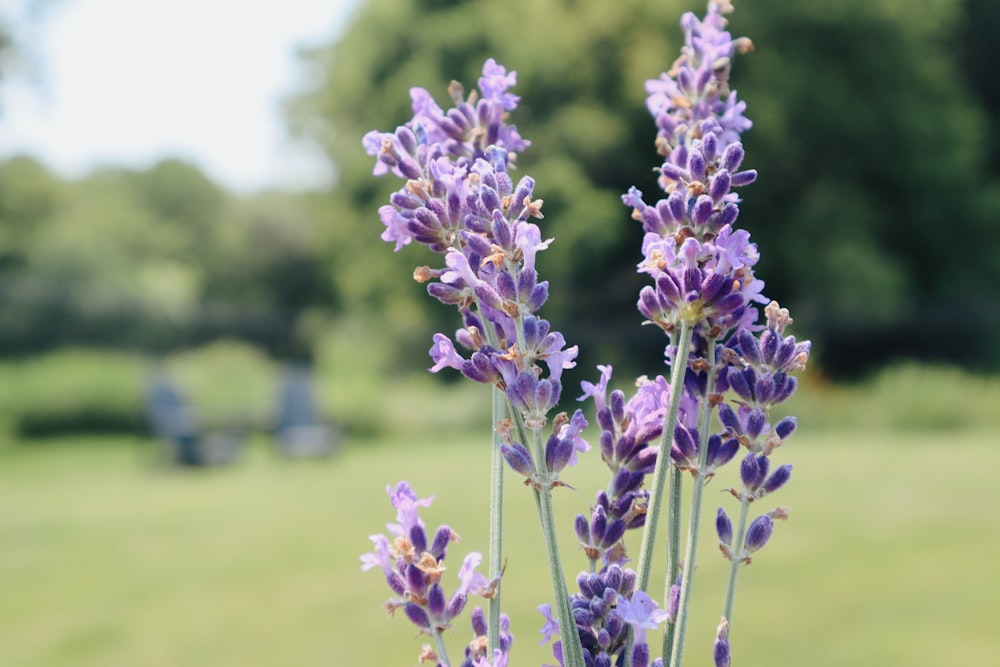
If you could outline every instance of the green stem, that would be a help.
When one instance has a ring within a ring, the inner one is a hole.
[[[749,500],[743,499],[736,533],[732,544],[734,548],[732,554],[723,615],[731,628],[734,608],[737,578],[742,562],[743,545],[749,512]]]
[[[506,413],[506,398],[502,390],[494,386],[492,391],[493,433],[492,438],[490,512],[489,539],[489,577],[497,579],[497,585],[493,597],[488,600],[488,655],[492,656],[495,649],[500,647],[501,588],[500,581],[502,567],[503,527],[503,484],[504,462],[501,452],[501,437],[496,426]]]
[[[434,640],[435,648],[438,658],[438,662],[441,667],[450,667],[450,661],[448,657],[446,646],[444,642],[443,637],[440,631],[435,630],[432,634]]]
[[[708,451],[708,433],[711,421],[712,406],[710,398],[719,367],[715,364],[715,341],[710,338],[707,342],[705,358],[712,364],[708,373],[705,402],[700,406],[698,468],[695,473],[690,508],[687,542],[682,572],[676,628],[669,663],[670,667],[681,667],[690,606],[691,588],[695,567],[702,506],[702,500],[706,479],[705,473]]]
[[[680,525],[682,481],[682,471],[675,465],[671,464],[668,491],[667,560],[663,604],[664,609],[669,608],[670,590],[679,575],[680,561]],[[676,619],[668,621],[665,626],[662,645],[662,654],[665,658],[670,654],[676,627]]]
[[[558,546],[551,494],[551,490],[543,487],[533,489],[546,547],[553,589],[554,601],[559,623],[563,654],[563,664],[567,667],[585,667],[581,643],[576,633],[576,623],[573,615]]]
[[[660,442],[660,452],[655,465],[652,484],[638,560],[636,588],[644,592],[648,591],[648,587],[653,553],[661,508],[667,469],[670,465],[670,451],[673,439],[673,433],[677,420],[680,398],[683,392],[683,382],[694,328],[682,322],[677,344],[677,352],[672,364],[671,373],[671,392],[669,405]]]

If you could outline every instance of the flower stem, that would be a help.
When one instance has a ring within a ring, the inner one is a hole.
[[[442,667],[450,667],[450,661],[448,657],[447,649],[442,635],[440,631],[436,630],[432,632],[432,634],[438,659],[438,664]]]
[[[551,494],[550,488],[534,488],[534,494],[545,541],[553,588],[554,600],[559,622],[563,654],[563,666],[568,667],[584,667],[585,663],[580,642],[576,632],[576,623],[573,615],[558,546]]]
[[[493,432],[492,437],[490,512],[489,537],[489,576],[497,581],[496,589],[488,604],[488,631],[487,635],[489,655],[500,646],[501,584],[503,533],[503,482],[504,462],[501,452],[501,437],[496,426],[506,413],[506,398],[503,391],[495,386],[492,391]]]
[[[669,608],[670,591],[679,574],[680,560],[680,526],[681,504],[682,478],[681,470],[671,462],[668,492],[667,557],[663,608]],[[670,654],[676,627],[676,618],[666,622],[662,645],[662,655],[666,657]]]
[[[580,642],[576,632],[576,622],[573,614],[558,546],[557,532],[551,493],[550,474],[546,467],[544,452],[539,429],[529,429],[524,421],[523,414],[511,407],[510,412],[519,436],[523,442],[531,442],[541,484],[531,485],[545,544],[553,590],[554,603],[562,641],[563,659],[563,667],[586,667]]]
[[[670,451],[673,440],[673,433],[678,417],[680,397],[683,391],[683,382],[694,328],[682,321],[677,344],[677,351],[671,367],[671,388],[670,401],[660,442],[660,453],[657,458],[653,474],[653,479],[638,559],[636,588],[644,592],[648,592],[648,587],[653,553],[663,498],[667,469],[670,465]]]
[[[695,473],[690,508],[687,542],[682,572],[676,628],[669,663],[670,667],[681,667],[690,606],[691,588],[695,567],[702,506],[702,500],[706,479],[705,470],[707,463],[709,431],[712,407],[710,398],[719,367],[715,362],[715,341],[708,338],[705,357],[711,364],[708,374],[705,399],[700,407],[699,432],[698,469]]]
[[[734,608],[737,578],[742,562],[743,545],[749,512],[749,500],[743,498],[737,529],[733,543],[734,550],[731,559],[730,569],[725,599],[723,615],[731,628]]]

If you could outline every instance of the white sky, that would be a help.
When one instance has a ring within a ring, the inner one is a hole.
[[[77,177],[99,164],[145,167],[162,157],[173,156],[193,160],[213,178],[232,189],[246,191],[269,185],[309,188],[329,178],[329,169],[319,155],[287,140],[280,104],[283,95],[295,90],[302,68],[296,65],[295,49],[302,44],[326,43],[341,31],[357,0],[60,0],[32,32],[38,38],[29,48],[39,62],[38,82],[9,78],[0,101],[0,158],[17,153],[32,154],[66,177]],[[0,0],[0,10],[11,3]]]

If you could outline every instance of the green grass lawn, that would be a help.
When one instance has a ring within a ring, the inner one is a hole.
[[[284,461],[273,458],[261,443],[236,467],[191,473],[155,465],[150,441],[55,440],[0,448],[0,665],[7,667],[99,667],[414,666],[421,641],[405,617],[388,618],[381,606],[390,594],[378,572],[361,573],[357,555],[370,547],[367,537],[395,518],[383,491],[387,483],[408,478],[420,495],[437,495],[425,518],[431,526],[448,522],[464,539],[451,549],[453,568],[465,550],[486,550],[486,449],[476,436],[427,435],[390,441],[353,441],[339,456],[325,461]],[[813,435],[799,432],[776,457],[796,463],[792,483],[772,499],[793,509],[789,523],[778,525],[771,542],[742,574],[733,630],[734,664],[745,667],[876,665],[880,667],[994,664],[1000,654],[1000,580],[995,565],[1000,548],[1000,518],[995,507],[1000,451],[997,433],[888,434],[876,432]],[[505,606],[513,617],[514,664],[528,666],[551,660],[548,647],[539,647],[537,604],[550,598],[543,550],[528,491],[510,479]],[[724,473],[708,489],[709,508],[697,576],[688,665],[711,665],[709,646],[721,609],[723,566],[709,527],[717,502],[731,506],[721,490],[732,482]],[[567,569],[575,573],[584,563],[573,545],[569,519],[590,504],[592,487],[605,482],[594,455],[563,477],[581,491],[559,491]],[[450,651],[458,657],[471,632],[465,624],[455,629]]]

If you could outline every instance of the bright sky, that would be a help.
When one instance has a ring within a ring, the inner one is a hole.
[[[4,85],[0,121],[0,158],[26,151],[61,173],[73,178],[100,164],[144,167],[167,155],[195,160],[214,180],[244,192],[268,185],[298,187],[318,185],[330,177],[329,169],[319,155],[287,140],[280,106],[283,95],[295,90],[303,69],[295,64],[297,46],[327,42],[342,31],[357,0],[59,0],[34,32],[40,39],[30,47],[40,63],[39,83],[11,79]]]

